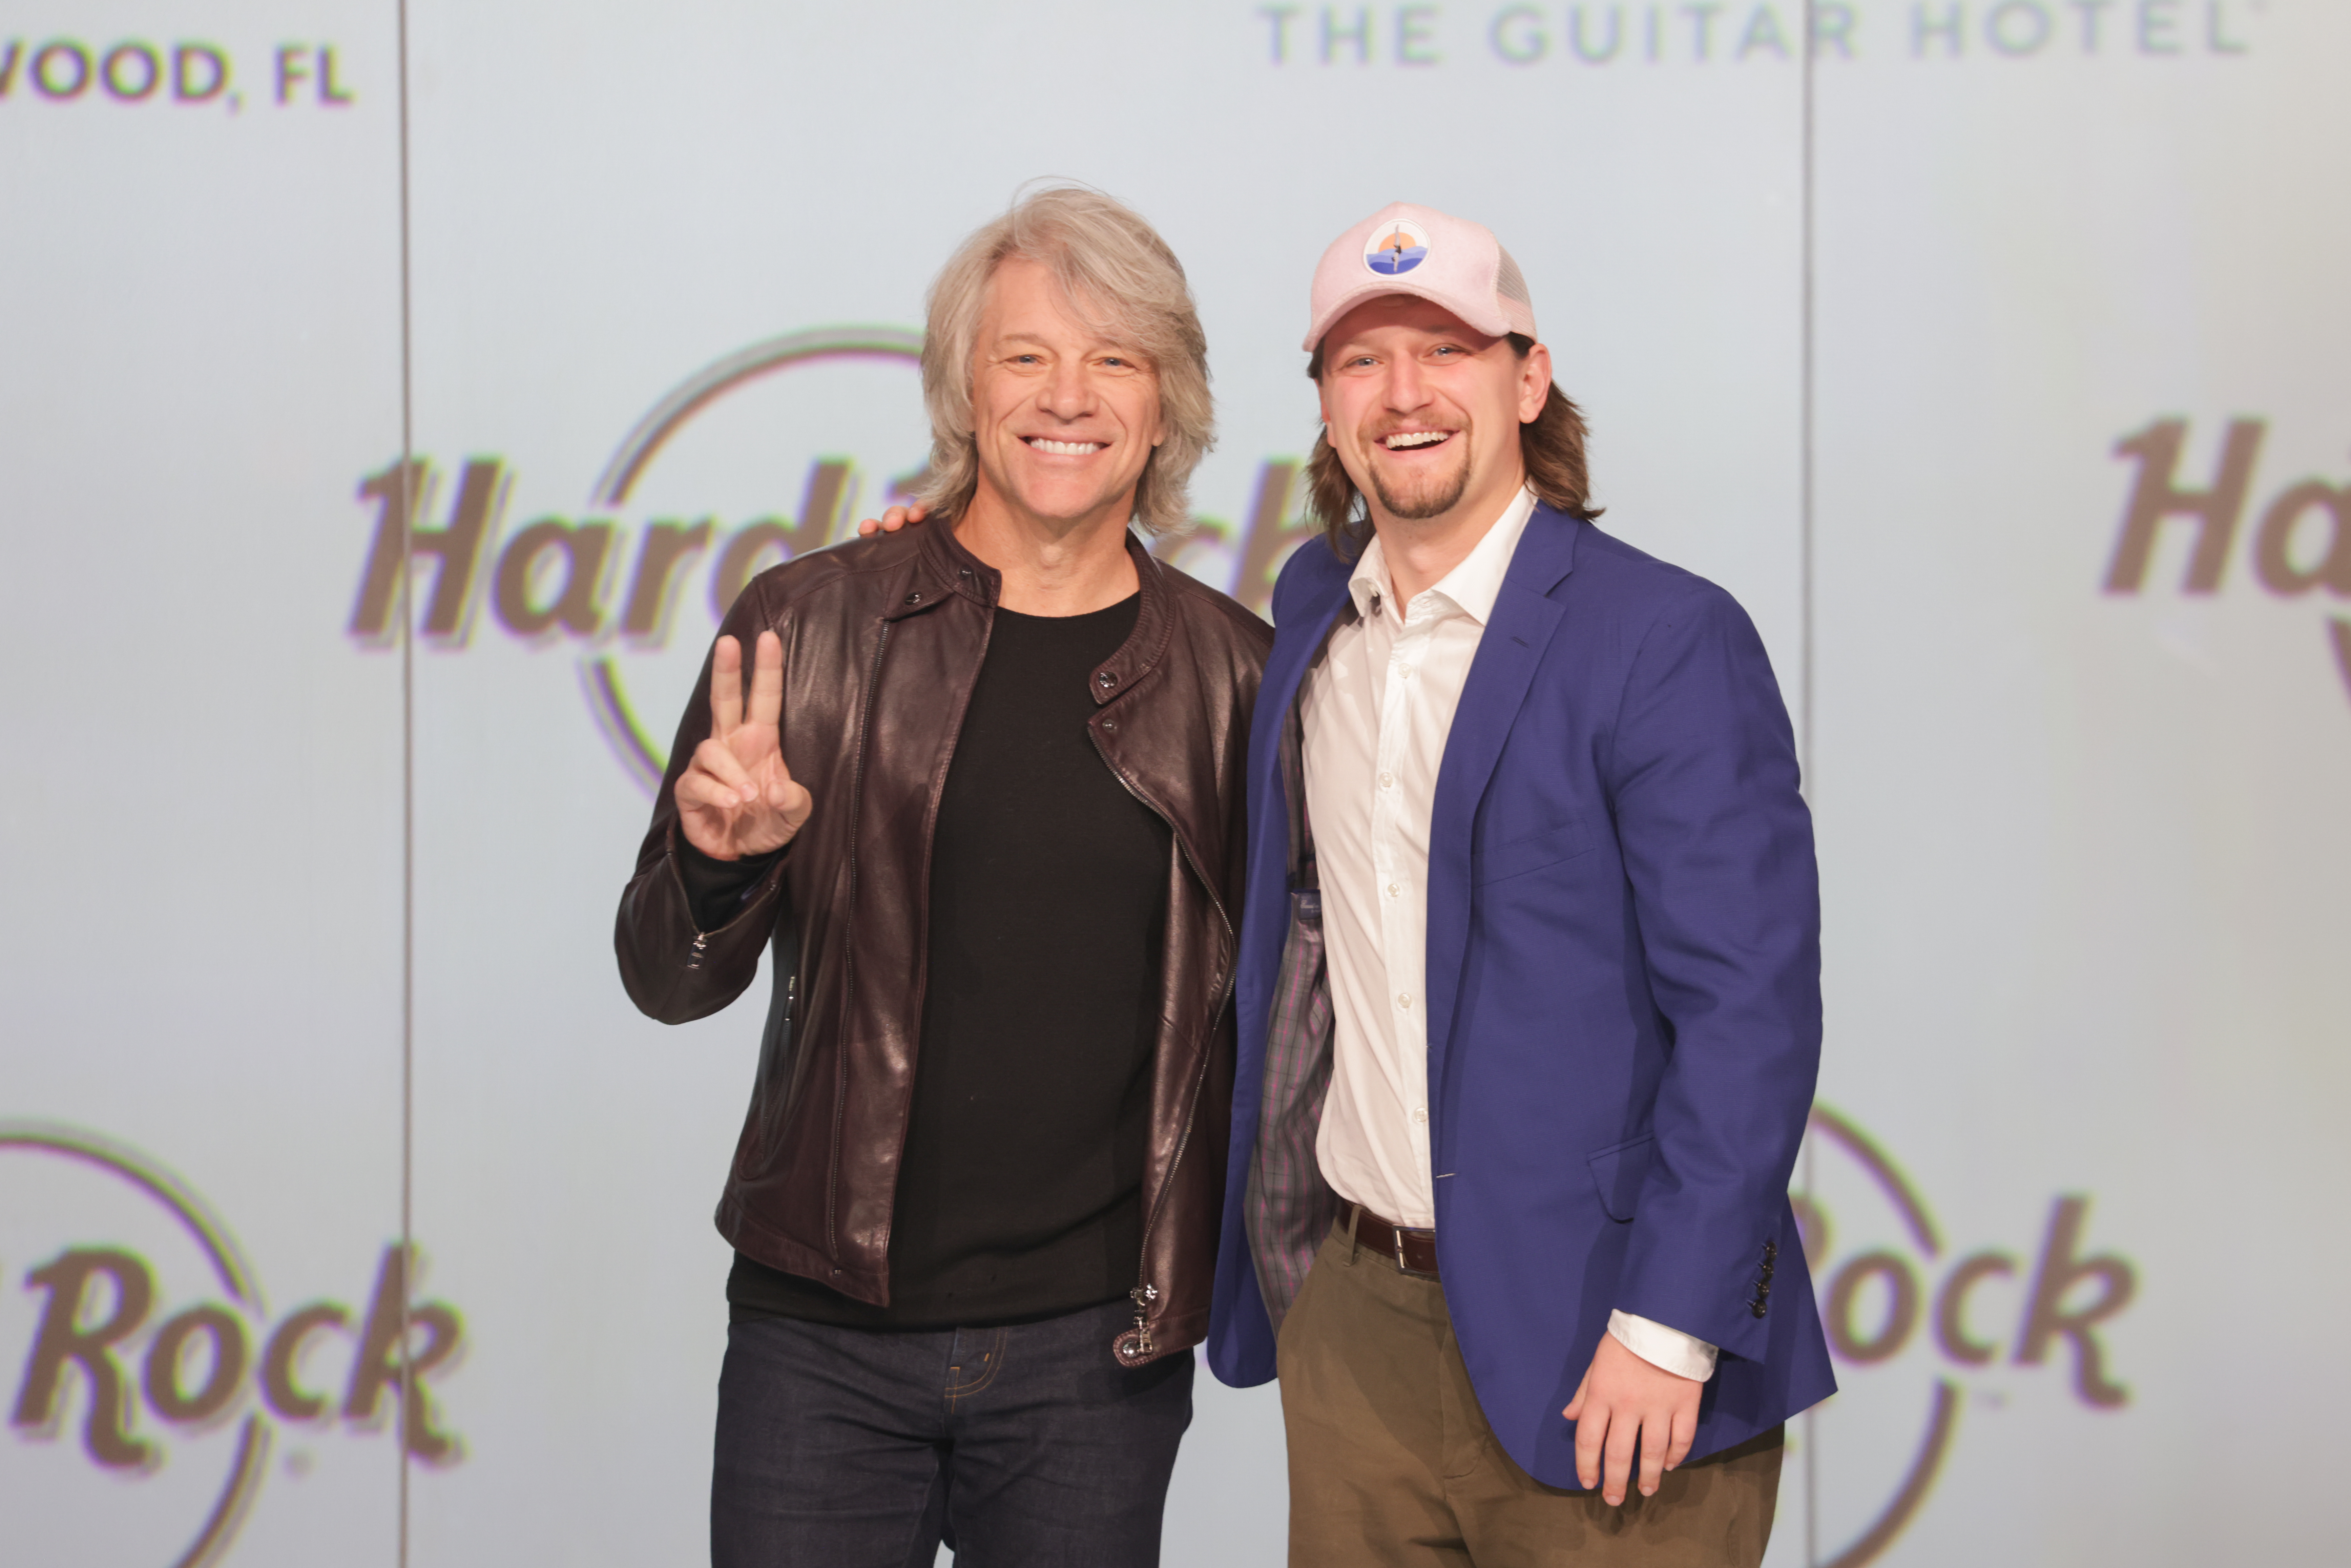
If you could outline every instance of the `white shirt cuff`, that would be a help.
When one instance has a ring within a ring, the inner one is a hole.
[[[1665,1324],[1613,1309],[1608,1327],[1611,1336],[1641,1358],[1667,1372],[1699,1382],[1709,1380],[1716,1367],[1718,1347]]]

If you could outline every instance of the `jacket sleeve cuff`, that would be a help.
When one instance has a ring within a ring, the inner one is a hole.
[[[1614,1309],[1607,1327],[1612,1337],[1641,1358],[1667,1372],[1702,1383],[1710,1379],[1716,1368],[1718,1347],[1668,1325]]]
[[[702,852],[680,831],[675,834],[674,846],[679,874],[697,931],[720,930],[731,921],[746,901],[757,894],[769,870],[785,851],[780,849],[760,855],[747,855],[733,861],[721,861]]]

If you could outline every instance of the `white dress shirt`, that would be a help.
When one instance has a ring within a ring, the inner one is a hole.
[[[1398,604],[1378,538],[1370,540],[1348,583],[1359,619],[1335,628],[1301,698],[1306,806],[1314,838],[1334,1032],[1333,1069],[1317,1137],[1320,1170],[1337,1194],[1409,1228],[1435,1228],[1434,1180],[1429,1143],[1425,998],[1428,838],[1437,772],[1466,678],[1536,498],[1524,487],[1468,555],[1438,583]],[[1664,1325],[1615,1311],[1609,1331],[1630,1350],[1670,1372],[1702,1380],[1712,1375],[1716,1347]]]

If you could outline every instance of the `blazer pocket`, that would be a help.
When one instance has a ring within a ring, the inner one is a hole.
[[[1579,820],[1489,846],[1472,846],[1471,883],[1485,883],[1531,873],[1590,852],[1595,845]]]
[[[1655,1148],[1654,1132],[1589,1155],[1588,1161],[1601,1207],[1614,1221],[1628,1222],[1635,1218],[1636,1201],[1651,1164]]]

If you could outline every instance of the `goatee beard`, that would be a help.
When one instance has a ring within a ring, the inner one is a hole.
[[[1390,491],[1384,476],[1374,465],[1370,476],[1374,492],[1385,512],[1400,519],[1421,520],[1443,515],[1458,505],[1466,492],[1469,466],[1465,463],[1458,467],[1448,483],[1440,479],[1434,487],[1411,497],[1401,497]]]

